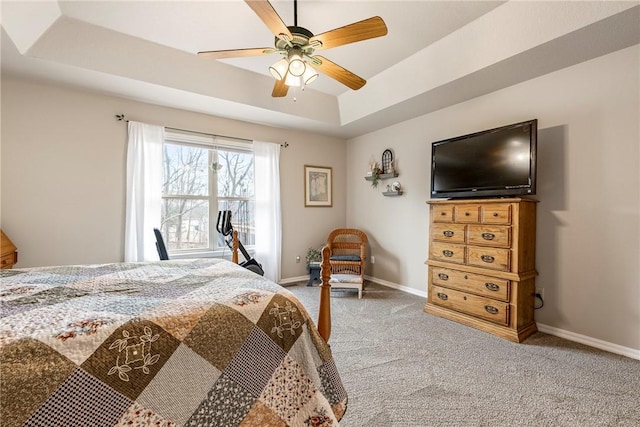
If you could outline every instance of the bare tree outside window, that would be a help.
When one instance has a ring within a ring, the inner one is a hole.
[[[218,204],[218,210],[232,210],[232,225],[238,233],[239,238],[245,246],[255,244],[255,215],[254,168],[254,157],[252,153],[228,151],[218,151],[217,176],[218,190],[217,194]]]
[[[161,229],[169,251],[218,250],[225,244],[214,229],[218,210],[232,210],[232,224],[245,245],[255,244],[254,197],[254,171],[253,152],[223,150],[176,143],[165,143],[163,159],[164,178],[163,183],[163,199],[161,219]]]

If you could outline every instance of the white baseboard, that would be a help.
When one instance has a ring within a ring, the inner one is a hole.
[[[634,359],[640,360],[640,350],[627,347],[594,338],[558,328],[539,323],[537,323],[538,331],[579,343]],[[426,288],[424,291],[373,277],[365,275],[365,279],[371,282],[412,294],[426,299],[427,295]],[[308,280],[308,276],[301,276],[296,278],[291,278],[280,281],[280,284],[283,284]]]
[[[384,280],[369,276],[365,276],[365,280],[398,290],[418,296],[422,297],[426,299],[427,295],[426,288],[424,291],[413,288]]]
[[[299,282],[305,282],[305,283],[309,280],[309,276],[307,275],[305,276],[301,276],[284,279],[280,280],[278,283],[281,285],[285,286],[285,285],[294,283]]]
[[[538,330],[542,332],[586,345],[613,353],[628,357],[633,359],[640,360],[640,350],[630,348],[576,333],[569,331],[553,327],[543,324],[537,323]]]

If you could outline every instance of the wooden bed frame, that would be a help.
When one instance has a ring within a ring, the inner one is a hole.
[[[328,246],[324,246],[322,250],[321,277],[320,295],[319,312],[317,324],[318,333],[328,342],[330,336],[331,328],[330,297],[330,289],[331,287],[329,283],[330,277],[330,265],[329,261],[330,255],[330,250]],[[238,254],[239,245],[238,242],[238,233],[235,229],[232,235],[233,240],[232,247],[232,261],[237,264],[239,263]]]
[[[331,330],[330,296],[330,292],[331,286],[329,282],[331,273],[331,269],[329,260],[330,258],[330,248],[326,245],[322,250],[321,277],[320,295],[319,312],[317,326],[320,335],[328,342]]]

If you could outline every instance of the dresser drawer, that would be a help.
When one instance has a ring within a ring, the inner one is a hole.
[[[493,204],[483,205],[481,211],[481,222],[485,224],[511,224],[511,204]]]
[[[433,222],[453,222],[453,205],[433,205],[431,210],[432,218]]]
[[[469,294],[459,291],[432,285],[431,290],[432,293],[431,298],[433,304],[464,313],[505,326],[509,325],[509,304],[507,303]]]
[[[474,205],[459,205],[455,206],[454,211],[454,221],[458,223],[478,223],[480,216],[480,205],[472,204]]]
[[[467,264],[473,266],[502,271],[510,271],[510,267],[511,251],[508,249],[502,249],[486,247],[472,246],[468,246],[467,251]]]
[[[509,248],[511,245],[511,227],[506,226],[469,225],[467,243],[474,245],[483,245],[495,247]]]
[[[450,242],[455,243],[465,243],[465,237],[466,225],[460,224],[456,224],[434,223],[431,227],[431,238],[436,241]]]
[[[436,267],[431,267],[432,284],[474,294],[508,302],[510,294],[510,281],[493,277],[468,273],[466,272]]]
[[[457,244],[440,242],[432,242],[431,246],[430,255],[430,259],[462,264],[464,264],[466,259],[465,254],[465,250],[466,246],[461,244]]]

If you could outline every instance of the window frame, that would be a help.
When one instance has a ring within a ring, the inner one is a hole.
[[[208,176],[209,194],[204,196],[192,195],[169,195],[162,193],[161,198],[163,202],[168,199],[185,200],[208,200],[209,206],[209,244],[208,248],[192,249],[167,250],[171,258],[176,259],[197,257],[201,258],[212,257],[221,257],[230,255],[230,249],[224,244],[218,246],[218,238],[219,234],[216,229],[219,200],[227,200],[231,202],[240,201],[247,201],[255,206],[255,158],[252,141],[239,140],[212,135],[165,129],[165,136],[163,144],[181,145],[208,150],[208,165],[218,161],[218,151],[233,151],[253,156],[254,178],[253,182],[254,188],[253,197],[232,197],[218,196],[218,181],[216,173],[209,167]],[[254,253],[254,245],[242,243],[249,253]],[[163,150],[162,160],[164,164],[165,159]],[[169,236],[163,236],[166,240]]]

